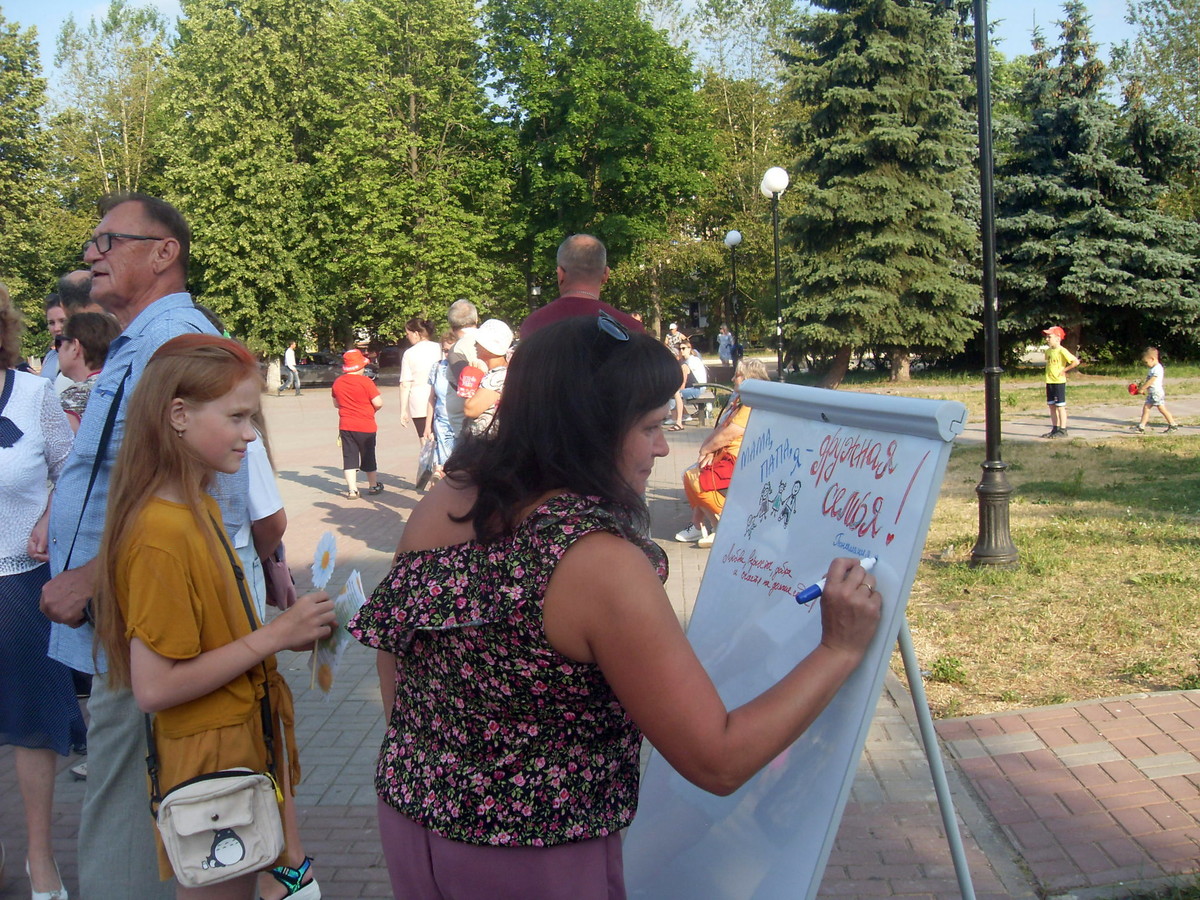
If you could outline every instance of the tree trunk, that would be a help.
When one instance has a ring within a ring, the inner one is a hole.
[[[908,382],[911,378],[910,366],[911,362],[911,355],[899,349],[894,349],[890,355],[890,382]]]
[[[852,351],[851,346],[847,345],[840,347],[830,368],[821,379],[817,386],[822,388],[835,389],[839,386],[847,373]]]
[[[267,363],[266,388],[268,392],[276,392],[280,389],[281,381],[281,366],[279,358],[277,356],[270,357]]]

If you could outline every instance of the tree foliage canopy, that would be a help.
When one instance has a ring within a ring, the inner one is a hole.
[[[640,17],[636,0],[491,0],[483,5],[493,88],[502,98],[505,118],[515,135],[511,158],[515,182],[513,239],[532,274],[553,285],[553,249],[570,233],[591,232],[606,242],[614,264],[630,256],[640,245],[666,236],[665,222],[672,211],[704,190],[704,174],[711,163],[711,139],[693,88],[695,80],[688,59]]]
[[[35,36],[31,30],[9,22],[0,13],[0,237],[0,282],[5,283],[24,311],[28,320],[40,327],[42,315],[40,286],[45,282],[54,260],[48,251],[50,243],[47,226],[54,213],[46,164],[47,158],[45,135],[40,124],[40,111],[45,101],[45,83],[42,77]],[[25,345],[28,352],[42,339],[31,336]]]

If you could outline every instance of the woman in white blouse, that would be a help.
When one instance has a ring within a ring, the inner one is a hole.
[[[49,380],[10,368],[19,359],[21,320],[6,289],[0,284],[0,519],[7,526],[0,530],[0,745],[12,745],[28,835],[26,867],[32,884],[32,895],[40,900],[66,900],[68,893],[59,875],[50,841],[56,754],[66,756],[74,743],[82,743],[86,732],[69,669],[46,656],[51,624],[39,609],[41,588],[49,578],[44,527],[49,499],[48,483],[56,480],[70,451],[74,434]]]
[[[404,352],[401,363],[400,388],[401,426],[406,428],[410,421],[415,425],[419,439],[423,440],[428,426],[427,418],[429,397],[428,390],[430,371],[441,359],[441,347],[434,339],[434,326],[430,321],[412,317],[405,326],[407,340],[410,345]]]

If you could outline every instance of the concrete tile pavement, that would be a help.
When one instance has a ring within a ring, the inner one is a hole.
[[[1131,439],[1152,440],[1163,433],[1165,422],[1157,413],[1152,415],[1145,436],[1131,431],[1130,426],[1137,424],[1142,406],[1139,398],[1129,397],[1131,402],[1074,408],[1068,407],[1068,424],[1069,440],[1103,440],[1118,437]],[[1049,428],[1048,414],[1043,410],[1039,413],[1002,414],[1002,436],[1004,440],[1025,441],[1040,440]],[[1168,397],[1168,406],[1176,420],[1182,425],[1178,435],[1200,435],[1200,396]],[[984,442],[985,436],[985,423],[981,417],[978,421],[969,421],[964,432],[958,439],[960,443]]]
[[[1033,710],[1023,714],[941,722],[939,728],[956,762],[949,774],[978,898],[1033,897],[1039,892],[1089,888],[1106,873],[1136,871],[1150,879],[1183,868],[1183,854],[1195,848],[1200,777],[1194,773],[1196,704],[1165,710],[1147,699],[1117,715],[1128,732],[1108,724],[1101,738]],[[284,654],[280,662],[296,696],[299,742],[306,776],[297,793],[302,833],[328,899],[390,896],[376,833],[372,776],[383,722],[372,657],[364,648],[352,646],[329,695],[310,689],[305,655]],[[400,432],[394,388],[385,392],[379,462],[385,493],[356,501],[344,500],[334,413],[326,390],[308,389],[300,398],[263,396],[280,483],[290,518],[287,539],[289,558],[301,589],[308,586],[307,564],[320,534],[331,529],[338,537],[337,585],[356,567],[369,590],[385,573],[404,522],[419,498],[411,489],[418,446],[414,431]],[[959,894],[907,691],[890,679],[881,698],[821,891],[821,897],[899,897],[947,900]],[[671,540],[688,516],[679,478],[706,432],[691,427],[668,436],[673,455],[660,461],[649,489],[653,535],[667,551],[672,571],[667,591],[682,621],[687,621],[709,553]],[[25,896],[28,884],[20,873],[24,850],[11,750],[0,747],[0,831],[8,848],[9,868],[0,898]],[[54,835],[66,884],[77,887],[74,841],[83,785],[72,781],[64,759],[57,783]],[[1070,828],[1071,816],[1090,815],[1087,828]],[[1066,770],[1079,786],[1063,783],[1060,769]],[[1079,713],[1090,724],[1102,713]]]

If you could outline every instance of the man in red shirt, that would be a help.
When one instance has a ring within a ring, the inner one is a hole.
[[[376,384],[363,373],[368,360],[360,350],[354,349],[343,353],[343,374],[334,381],[331,391],[334,405],[339,411],[339,436],[342,449],[344,471],[348,489],[346,499],[356,500],[360,496],[357,487],[357,473],[360,468],[365,472],[368,480],[367,494],[380,494],[384,488],[377,478],[376,446],[377,432],[375,414],[384,405]]]
[[[557,252],[557,277],[560,293],[557,299],[533,312],[520,325],[520,338],[527,338],[537,330],[561,319],[583,315],[595,318],[600,311],[604,311],[631,332],[644,332],[644,327],[641,321],[600,300],[600,291],[609,278],[606,248],[600,240],[588,234],[575,234],[563,241]]]

